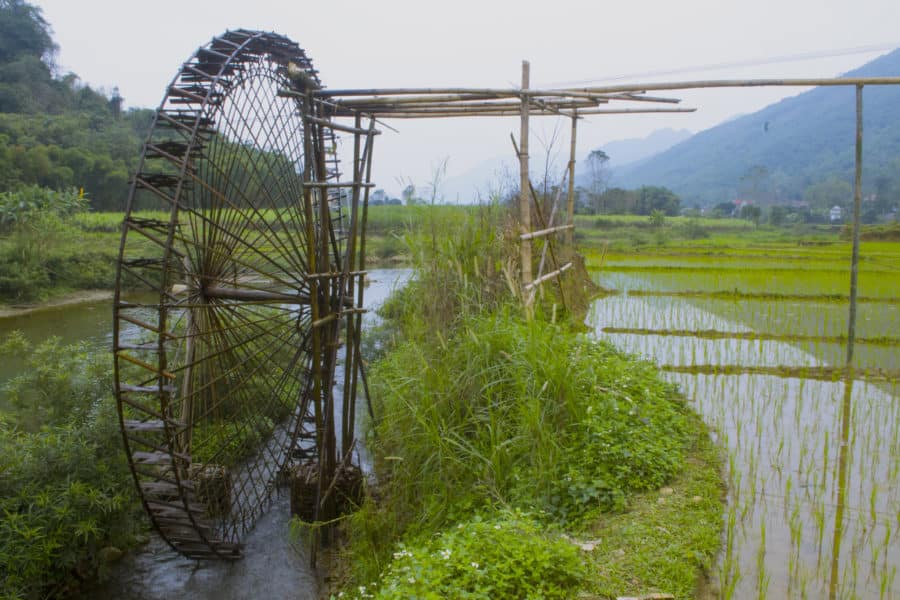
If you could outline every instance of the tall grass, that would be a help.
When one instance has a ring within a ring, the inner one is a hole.
[[[579,530],[601,513],[625,509],[633,493],[657,489],[680,471],[697,432],[696,423],[673,387],[662,382],[652,366],[573,331],[573,322],[553,318],[552,310],[527,320],[516,295],[515,235],[507,235],[506,216],[499,207],[482,207],[454,225],[423,220],[420,228],[404,234],[416,266],[414,280],[382,309],[394,333],[394,344],[371,372],[376,418],[368,444],[375,458],[378,489],[350,521],[348,562],[353,568],[352,580],[367,584],[366,594],[374,593],[370,583],[382,576],[378,597],[403,597],[388,591],[408,556],[402,548],[417,548],[416,566],[424,573],[462,548],[438,552],[431,540],[459,527],[470,527],[473,514],[490,521],[512,513],[554,529]],[[473,597],[520,598],[532,594],[523,575],[520,586]],[[569,597],[593,585],[582,577],[563,590],[541,591],[542,597]],[[522,571],[528,552],[519,549],[494,568]],[[696,563],[686,561],[688,573],[695,573]]]

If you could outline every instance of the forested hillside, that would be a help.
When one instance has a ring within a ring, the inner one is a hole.
[[[852,177],[855,133],[855,93],[853,87],[831,87],[815,89],[784,100],[755,113],[734,119],[700,133],[641,164],[617,173],[617,186],[659,185],[669,187],[681,196],[685,204],[711,205],[740,198],[762,204],[804,199],[823,206],[846,197]],[[865,195],[876,194],[880,203],[895,203],[900,192],[900,86],[868,86],[864,93],[864,130]],[[896,50],[846,74],[855,77],[900,75],[900,50]]]
[[[108,95],[81,82],[75,73],[59,74],[54,63],[56,48],[50,26],[43,17],[40,9],[20,0],[0,0],[0,191],[13,191],[29,184],[58,189],[73,187],[83,189],[93,210],[123,210],[127,191],[128,174],[136,165],[141,144],[149,127],[152,114],[149,110],[124,110],[117,89]]]

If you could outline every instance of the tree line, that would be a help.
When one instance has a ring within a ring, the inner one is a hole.
[[[110,94],[83,84],[75,73],[58,74],[54,59],[57,49],[50,26],[44,18],[40,8],[21,0],[0,0],[0,192],[11,192],[34,185],[55,189],[77,188],[84,190],[92,209],[104,211],[123,210],[128,191],[128,174],[136,168],[142,143],[149,129],[153,112],[146,109],[122,110],[123,100],[116,89]]]

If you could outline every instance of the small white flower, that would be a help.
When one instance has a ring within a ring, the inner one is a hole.
[[[501,529],[501,525],[499,524],[495,524],[494,527],[495,530],[499,530]]]
[[[449,549],[444,549],[440,551],[441,556],[444,560],[448,560],[450,558],[451,554],[451,550]]]
[[[414,577],[409,577],[407,581],[411,584],[414,584],[416,580],[415,579]]]
[[[470,562],[471,566],[475,569],[478,569],[479,567],[479,563],[475,562]]]

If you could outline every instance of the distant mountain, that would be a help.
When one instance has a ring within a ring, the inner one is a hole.
[[[447,178],[439,187],[439,193],[444,202],[456,204],[468,204],[482,200],[487,201],[494,192],[501,192],[518,186],[518,164],[512,151],[508,157],[498,157],[481,162],[474,167],[460,174]]]
[[[713,128],[703,131],[649,159],[617,171],[615,185],[630,188],[646,185],[660,185],[668,187],[680,195],[684,204],[708,205],[754,195],[758,203],[799,199],[807,187],[833,177],[849,180],[853,171],[855,134],[855,93],[853,87],[820,87],[773,104],[755,113],[731,119]],[[868,86],[864,92],[864,173],[868,187],[879,178],[896,178],[900,154],[900,86]],[[900,76],[900,53],[898,49],[844,75],[849,77]]]
[[[691,132],[685,129],[677,130],[670,128],[663,128],[655,131],[643,138],[634,138],[609,142],[593,149],[602,149],[609,157],[608,167],[612,172],[613,180],[611,184],[616,186],[615,177],[618,170],[632,166],[670,148],[675,145],[691,137]],[[587,164],[586,157],[580,157],[576,165],[576,183],[581,186],[589,187],[590,170]]]
[[[447,203],[468,203],[477,200],[479,196],[485,199],[493,192],[509,190],[518,187],[518,164],[513,155],[487,160],[460,174],[449,178],[439,186],[440,194]],[[666,128],[655,131],[646,137],[613,141],[600,146],[610,157],[609,166],[613,171],[624,166],[646,159],[690,137],[691,131]],[[537,183],[543,175],[545,156],[538,153],[532,152],[531,165],[533,182]],[[579,157],[576,166],[576,184],[587,186],[589,173],[585,157]],[[556,172],[565,167],[567,156],[558,155],[556,161]]]

